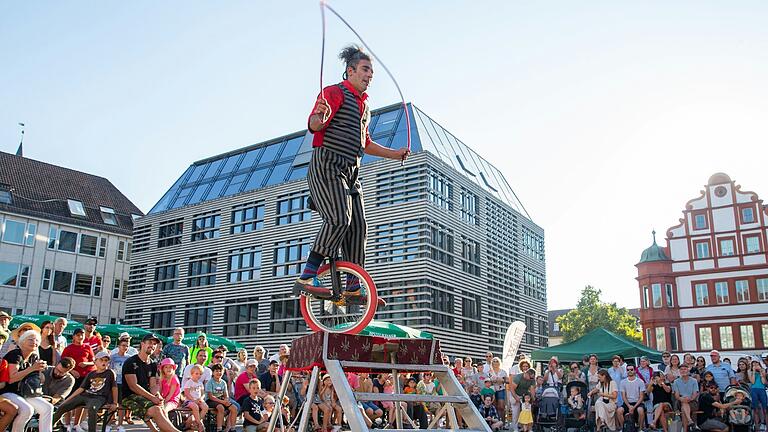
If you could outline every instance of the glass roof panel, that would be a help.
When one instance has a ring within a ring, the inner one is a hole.
[[[158,202],[149,212],[152,213],[166,210],[170,201],[173,197],[177,193],[180,186],[183,182],[189,173],[193,170],[193,166],[189,166],[184,172],[177,180],[161,198]]]
[[[214,182],[211,188],[205,196],[204,200],[208,200],[218,198],[227,183],[229,179],[225,178]]]
[[[250,151],[246,153],[243,159],[240,163],[240,169],[251,168],[257,160],[258,161],[259,157],[263,151],[263,148],[258,148]]]
[[[308,169],[308,165],[302,165],[298,166],[294,166],[292,170],[290,175],[288,179],[290,181],[300,179],[306,177]]]
[[[267,175],[269,171],[269,167],[263,167],[253,172],[248,180],[247,184],[245,186],[245,191],[256,189],[262,187],[264,180]]]
[[[298,137],[288,140],[282,153],[280,157],[283,158],[292,157],[296,155],[303,141],[304,137]]]
[[[244,183],[248,177],[249,173],[237,174],[239,175],[234,176],[226,188],[222,196],[227,196],[239,193],[242,188]]]
[[[377,121],[375,128],[371,134],[372,136],[377,135],[381,133],[388,132],[395,128],[400,114],[402,110],[400,109],[396,109],[391,111],[380,114]]]
[[[217,173],[223,162],[223,158],[218,160],[212,161],[206,172],[202,178],[203,180],[208,179],[214,177]]]
[[[223,176],[232,172],[236,170],[237,164],[241,157],[242,157],[242,153],[240,154],[233,155],[227,158],[223,166],[219,175]]]
[[[290,161],[285,163],[277,164],[273,169],[267,181],[265,186],[277,184],[283,182],[285,179],[289,169],[292,167]]]
[[[205,164],[197,165],[187,181],[187,183],[195,182],[195,181],[199,180],[209,165],[211,163],[207,163]]]
[[[264,153],[261,157],[259,161],[259,165],[263,165],[274,161],[278,156],[280,152],[283,143],[282,142],[273,144],[266,147]]]

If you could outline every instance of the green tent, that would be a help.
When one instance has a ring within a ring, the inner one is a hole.
[[[152,332],[138,327],[136,327],[118,324],[106,324],[102,325],[97,325],[96,330],[103,335],[109,335],[115,343],[121,333],[128,333],[129,336],[134,339],[139,339]]]
[[[552,356],[556,356],[560,362],[580,362],[585,354],[596,354],[601,362],[609,361],[612,356],[619,354],[628,360],[647,355],[651,362],[661,362],[661,352],[647,347],[640,343],[631,340],[602,328],[598,328],[574,341],[567,343],[533,351],[530,358],[534,361],[548,361]]]
[[[244,345],[240,343],[221,336],[218,336],[210,334],[206,334],[209,346],[214,349],[219,346],[223,345],[231,352],[239,350],[240,348],[244,348]],[[181,342],[182,344],[194,347],[200,334],[196,332],[194,333],[186,333]],[[167,343],[173,343],[173,336],[167,338]]]
[[[29,322],[33,323],[39,327],[43,322],[48,321],[53,322],[60,317],[56,316],[48,315],[14,315],[9,325],[9,329],[14,330],[24,323]],[[71,336],[74,330],[82,327],[82,324],[68,319],[68,324],[64,331],[64,336]]]
[[[431,333],[406,326],[380,321],[373,320],[362,330],[357,335],[369,336],[373,336],[393,338],[414,339],[433,339],[433,335]],[[342,328],[344,324],[335,327]]]

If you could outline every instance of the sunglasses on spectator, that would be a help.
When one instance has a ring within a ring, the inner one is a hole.
[[[214,356],[215,359],[223,359],[223,356]]]
[[[275,405],[275,403],[273,402],[266,402],[263,404],[268,405]]]

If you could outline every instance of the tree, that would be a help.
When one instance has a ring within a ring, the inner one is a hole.
[[[597,328],[601,327],[636,341],[642,342],[642,335],[638,327],[636,317],[630,314],[626,308],[620,308],[614,303],[605,303],[600,300],[601,290],[588,285],[582,290],[580,298],[576,308],[556,319],[565,342],[570,342],[579,338]]]

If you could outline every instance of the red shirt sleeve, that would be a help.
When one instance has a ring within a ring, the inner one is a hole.
[[[333,85],[324,88],[323,95],[331,109],[329,120],[320,130],[321,131],[325,128],[343,103],[344,97],[342,90],[337,85]],[[309,126],[309,118],[313,115],[321,96],[319,94],[318,97],[307,120],[308,130],[312,131]]]

